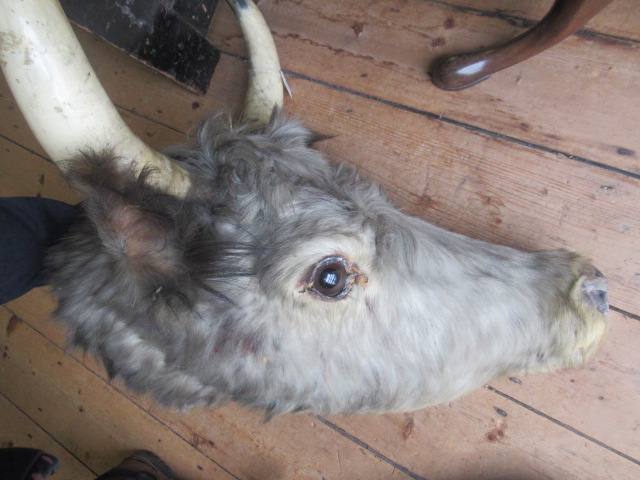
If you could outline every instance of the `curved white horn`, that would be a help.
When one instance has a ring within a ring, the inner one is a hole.
[[[157,172],[150,176],[150,181],[163,190],[176,195],[184,195],[191,185],[188,173],[177,164],[144,144],[124,123],[102,87],[79,44],[57,0],[0,0],[0,64],[10,88],[22,112],[38,140],[52,160],[65,170],[64,161],[84,149],[102,150],[111,149],[126,166],[132,166],[139,171],[146,166],[152,166]]]
[[[281,108],[283,104],[283,85],[281,75],[281,70],[276,48],[269,28],[259,10],[252,0],[226,0],[234,12],[241,26],[245,40],[251,64],[251,69],[249,73],[249,89],[246,97],[243,118],[264,125],[268,124],[275,107]]]

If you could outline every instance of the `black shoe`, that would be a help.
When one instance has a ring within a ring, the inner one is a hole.
[[[177,480],[174,476],[169,466],[159,457],[151,452],[142,450],[128,457],[115,467],[97,478],[96,480]]]
[[[34,478],[34,475],[39,475],[43,480],[46,476],[55,472],[58,467],[59,463],[58,459],[40,450],[28,448],[8,448],[4,449],[0,449],[0,471],[4,480],[24,480]]]

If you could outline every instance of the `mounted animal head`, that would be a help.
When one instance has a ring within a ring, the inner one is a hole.
[[[234,401],[275,414],[287,412],[354,413],[404,411],[451,400],[504,374],[583,365],[600,344],[606,329],[607,287],[604,277],[581,255],[562,250],[529,253],[464,237],[403,214],[387,200],[382,190],[347,167],[332,164],[311,146],[316,136],[297,122],[286,119],[280,109],[282,86],[275,82],[276,97],[264,96],[256,110],[250,93],[245,121],[234,126],[224,114],[204,119],[194,143],[166,150],[167,168],[149,164],[117,148],[78,143],[77,148],[97,152],[79,155],[63,164],[71,183],[85,194],[84,217],[49,255],[54,292],[60,301],[56,316],[68,326],[73,343],[99,356],[111,375],[122,378],[131,389],[150,393],[165,406],[189,407]],[[277,81],[278,62],[256,67],[255,48],[272,42],[248,38],[254,75]],[[268,30],[251,2],[231,1],[247,35],[258,28],[247,26],[247,18],[258,18],[263,32]],[[179,182],[162,172],[179,172]],[[253,85],[252,92],[266,92],[270,89]]]

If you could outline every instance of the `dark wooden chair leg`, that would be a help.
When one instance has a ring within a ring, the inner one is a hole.
[[[449,55],[436,60],[431,66],[431,75],[433,83],[440,88],[447,90],[457,90],[469,87],[484,80],[494,73],[523,61],[555,45],[573,33],[613,0],[556,0],[552,8],[546,16],[535,26],[521,35],[505,43],[494,47],[473,52]]]

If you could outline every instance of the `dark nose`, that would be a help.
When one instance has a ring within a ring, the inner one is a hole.
[[[585,278],[582,285],[582,292],[585,300],[590,307],[596,309],[603,314],[607,312],[609,307],[608,298],[608,282],[602,273],[592,265],[590,265],[590,269]]]

